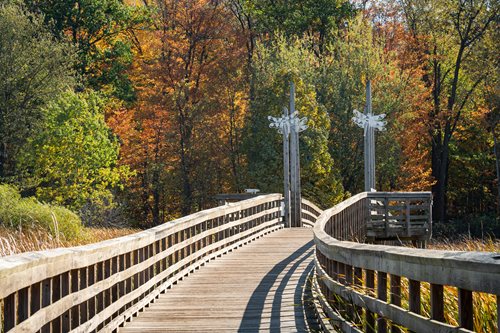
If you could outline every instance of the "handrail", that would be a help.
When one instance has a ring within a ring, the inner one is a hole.
[[[280,206],[282,198],[280,194],[271,194],[199,212],[135,234],[84,246],[27,253],[0,258],[0,304],[3,308],[2,332],[69,332],[112,331],[143,308],[174,283],[208,261],[228,251],[263,235],[283,227]]]
[[[324,298],[321,309],[331,317],[331,324],[345,332],[359,331],[368,332],[385,332],[390,322],[400,325],[414,332],[470,332],[473,328],[473,293],[479,292],[500,295],[500,255],[492,253],[453,251],[442,251],[357,243],[366,231],[362,226],[370,220],[370,200],[384,195],[392,199],[401,197],[419,199],[424,202],[429,193],[368,193],[364,192],[352,197],[341,203],[323,212],[314,226],[314,235],[316,247],[316,279],[314,283],[318,286],[317,294]],[[459,327],[452,326],[444,322],[444,306],[443,295],[444,285],[458,288]],[[427,318],[422,314],[421,298],[423,281],[430,284],[431,317]],[[402,278],[408,279],[409,289],[407,294],[402,293]],[[408,301],[408,307],[401,306],[404,296]],[[392,331],[400,332],[399,328],[393,325]],[[345,325],[344,321],[351,322],[354,326]]]
[[[310,201],[304,198],[302,198],[301,207],[301,217],[303,225],[307,227],[313,227],[317,219],[321,214],[323,211],[313,203]]]

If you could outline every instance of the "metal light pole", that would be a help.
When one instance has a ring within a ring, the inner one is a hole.
[[[307,129],[307,117],[299,118],[298,113],[295,109],[295,88],[293,82],[290,85],[290,111],[285,107],[283,110],[283,116],[280,118],[270,116],[267,118],[271,121],[270,128],[276,128],[283,136],[283,155],[284,161],[283,165],[284,171],[284,194],[285,208],[284,216],[286,225],[290,227],[301,227],[301,206],[300,183],[300,166],[299,143],[299,133]]]
[[[372,113],[371,92],[371,85],[370,81],[367,81],[366,92],[366,105],[364,114],[356,110],[353,110],[354,115],[352,119],[355,124],[364,129],[364,165],[365,187],[365,191],[369,192],[375,189],[375,129],[381,131],[385,130],[386,121],[384,121],[386,114],[375,115]]]

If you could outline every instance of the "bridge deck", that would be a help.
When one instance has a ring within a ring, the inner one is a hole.
[[[313,266],[313,253],[312,230],[304,228],[279,230],[212,261],[174,286],[136,317],[119,329],[119,333],[148,332],[259,332],[305,332],[310,331],[302,302],[307,275]]]

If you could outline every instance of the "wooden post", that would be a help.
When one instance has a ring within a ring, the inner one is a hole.
[[[299,131],[298,124],[294,124],[292,123],[290,127],[290,166],[291,200],[290,198],[291,206],[291,227],[301,227],[301,210],[300,167],[299,144]],[[295,106],[295,87],[293,81],[290,84],[290,114],[296,113]]]
[[[366,134],[364,137],[364,165],[365,187],[365,192],[370,192],[372,188],[375,189],[375,128],[370,126],[367,127]],[[368,79],[366,86],[366,105],[364,111],[365,115],[372,115],[371,83]]]
[[[366,291],[369,296],[374,297],[375,295],[374,289],[375,287],[374,271],[372,270],[368,270],[367,268],[365,278],[366,278],[365,283]],[[375,331],[375,315],[367,309],[365,312],[365,332],[370,333],[374,333]]]
[[[284,157],[283,161],[284,181],[284,221],[286,226],[291,227],[290,214],[290,144],[289,146],[290,141],[290,137],[289,133],[283,133],[283,153]],[[283,108],[283,117],[289,117],[289,112],[287,108]]]

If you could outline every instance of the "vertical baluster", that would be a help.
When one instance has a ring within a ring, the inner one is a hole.
[[[459,322],[461,327],[471,330],[473,329],[473,300],[472,291],[467,290],[459,288],[458,290],[459,312]]]
[[[443,291],[443,286],[441,285],[435,284],[431,284],[431,318],[438,321],[444,322],[444,312]]]
[[[375,285],[374,284],[374,271],[372,270],[366,270],[366,277],[365,286],[367,290],[367,294],[373,297],[375,293],[374,292]],[[367,310],[365,312],[365,321],[366,323],[365,332],[370,333],[374,333],[375,331],[375,317],[373,313]]]
[[[42,281],[42,308],[47,306],[51,304],[52,291],[51,280],[50,278],[49,278]],[[44,332],[50,333],[51,329],[51,323],[46,323],[42,328],[41,333],[46,333]]]
[[[70,272],[66,272],[61,275],[61,297],[64,297],[70,294]],[[68,332],[70,329],[70,310],[68,310],[62,315],[61,322],[61,328],[62,332]]]
[[[130,268],[132,265],[133,253],[131,252],[129,252],[125,254],[125,265],[126,269]],[[129,277],[126,281],[125,290],[126,295],[132,291],[132,277]]]
[[[71,292],[74,293],[78,292],[79,288],[79,271],[78,269],[75,269],[71,270]],[[79,307],[78,305],[74,305],[71,309],[71,329],[74,329],[79,326],[80,323],[79,318]]]
[[[96,313],[100,313],[104,308],[104,294],[102,291],[96,295]],[[98,282],[103,280],[104,276],[104,263],[100,261],[97,265],[97,269],[96,276]]]
[[[4,310],[3,308],[4,330],[5,332],[15,327],[17,319],[17,296],[15,292],[4,298],[3,302]]]
[[[18,324],[22,322],[28,318],[29,316],[29,312],[30,304],[29,306],[30,296],[30,287],[26,287],[18,291],[18,297],[17,318],[17,322]]]
[[[354,277],[353,282],[355,286],[355,290],[360,291],[361,287],[362,287],[363,277],[363,272],[362,268],[356,267],[354,269]],[[359,324],[362,323],[363,308],[359,306],[355,306],[356,315],[355,322]]]
[[[180,255],[180,251],[178,250],[177,249],[174,253],[174,258],[173,264],[177,263],[179,260]],[[175,245],[179,244],[179,232],[175,232],[174,235],[174,240],[173,245]]]
[[[110,261],[109,259],[104,261],[104,279],[106,279],[110,277],[111,273],[111,259]],[[110,288],[109,288],[104,291],[104,308],[108,307],[111,303],[111,292]]]
[[[168,258],[166,257],[161,260],[160,269],[157,273],[158,274],[168,268]],[[160,249],[161,253],[164,253],[166,251],[167,247],[167,238],[165,237],[161,239]],[[159,281],[159,285],[160,284],[164,281],[162,280],[163,281]]]
[[[91,297],[88,301],[88,318],[89,320],[95,316],[96,312],[96,297]],[[92,265],[88,266],[88,286],[92,286],[95,282],[95,265]]]
[[[30,305],[30,316],[31,316],[39,310],[41,306],[41,283],[39,282],[32,285],[30,294],[31,298]]]
[[[405,201],[406,211],[405,217],[406,221],[406,229],[407,237],[411,237],[411,233],[410,216],[410,201],[408,200]]]
[[[52,298],[51,303],[57,302],[61,297],[61,279],[60,275],[57,275],[52,278]],[[57,333],[61,332],[61,319],[62,318],[58,317],[52,321],[52,333]]]
[[[348,286],[352,286],[353,282],[353,267],[349,265],[346,264],[345,267],[345,284]],[[353,308],[353,304],[348,301],[347,308],[347,315],[351,320],[349,321],[353,321],[354,313]]]
[[[146,246],[142,249],[144,249],[144,254],[143,261],[147,261],[150,256],[150,246]],[[144,278],[143,283],[147,283],[145,282],[149,281],[150,275],[149,267],[143,269],[144,274]],[[116,300],[115,296],[116,292],[114,290],[116,288],[113,288],[113,302]],[[113,269],[113,275],[114,273],[114,268]],[[114,265],[112,266],[114,267]]]
[[[144,269],[142,267],[139,274],[139,285],[137,286],[142,286],[145,282],[145,278],[146,274]],[[144,248],[139,249],[139,264],[143,262],[145,257],[146,247],[142,247]],[[142,299],[142,295],[141,294],[140,299]]]
[[[397,275],[390,275],[390,285],[391,293],[390,300],[391,304],[398,306],[401,306],[401,277]],[[399,333],[402,331],[396,325],[392,324],[391,328],[391,332],[394,333]]]
[[[377,276],[377,297],[384,302],[387,302],[387,273],[378,271]],[[377,332],[380,333],[386,333],[387,331],[387,323],[386,319],[381,316],[376,316],[378,317],[377,326]]]
[[[85,301],[80,304],[80,324],[81,324],[85,323],[88,319],[88,311],[87,301]],[[80,269],[80,285],[79,290],[84,290],[87,286],[87,268],[85,267]]]

